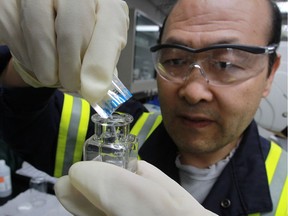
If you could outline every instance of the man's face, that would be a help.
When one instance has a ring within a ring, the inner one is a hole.
[[[264,62],[263,71],[258,75],[239,84],[223,87],[209,85],[202,76],[199,75],[199,71],[195,70],[188,80],[183,84],[176,84],[163,79],[159,75],[157,79],[159,96],[164,124],[168,132],[178,147],[182,155],[188,154],[209,153],[218,152],[227,149],[227,154],[235,146],[242,134],[253,118],[262,97],[267,96],[273,77],[273,73],[267,80],[268,66],[268,55]],[[226,43],[248,45],[263,46],[267,46],[270,12],[267,2],[263,0],[221,0],[217,1],[211,0],[199,0],[195,1],[187,0],[180,0],[170,15],[167,21],[162,39],[162,43],[176,43],[188,46],[194,48],[201,48],[213,45]]]

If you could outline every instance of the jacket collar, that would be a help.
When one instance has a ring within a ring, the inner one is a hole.
[[[268,212],[272,210],[272,204],[267,177],[265,164],[265,160],[269,150],[269,142],[259,137],[257,126],[255,122],[252,122],[246,130],[237,150],[235,154],[218,179],[203,204],[205,207],[221,215],[245,215],[258,212]],[[217,205],[214,204],[218,201]]]
[[[203,203],[204,207],[220,215],[246,215],[250,213],[272,211],[272,205],[266,171],[265,164],[265,160],[269,150],[269,142],[259,137],[257,126],[255,122],[253,121],[246,130],[237,150],[235,154],[220,176],[207,197]],[[159,126],[144,144],[139,152],[140,157],[150,163],[157,167],[165,173],[171,178],[178,182],[179,182],[179,177],[178,170],[175,165],[175,161],[177,154],[177,147],[169,136],[162,123]]]

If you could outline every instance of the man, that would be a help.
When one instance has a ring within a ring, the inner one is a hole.
[[[279,147],[259,137],[256,125],[253,118],[262,98],[267,96],[280,60],[274,53],[280,38],[280,23],[275,23],[275,8],[270,1],[263,0],[247,1],[201,1],[179,0],[166,20],[159,45],[151,49],[154,55],[156,69],[158,73],[157,84],[163,121],[150,136],[139,151],[141,158],[157,167],[166,174],[178,182],[188,191],[206,208],[219,215],[287,215],[287,154]],[[87,162],[72,166],[68,181],[65,176],[57,185],[58,197],[62,197],[62,193],[67,196],[60,187],[68,183],[97,207],[105,211],[106,215],[117,215],[117,210],[112,203],[123,204],[117,196],[106,197],[104,192],[96,185],[105,179],[88,173],[101,167]],[[123,190],[117,189],[124,185],[127,194],[131,191],[130,199],[125,202],[133,202],[129,208],[136,209],[137,202],[132,199],[146,193],[143,184],[146,175],[141,180],[133,179],[139,183],[138,190],[132,186],[128,186],[120,180],[125,178],[113,170],[106,167],[106,172],[101,172],[101,176],[106,174],[117,179],[117,187],[105,182],[117,193]],[[159,204],[158,209],[162,210],[161,215],[184,215],[181,211],[175,214],[176,206],[164,208]],[[152,201],[167,200],[158,194],[157,187],[162,188],[159,181],[155,192],[151,191],[146,192]],[[81,180],[76,173],[94,181],[94,186],[85,186],[89,181]],[[137,205],[141,207],[150,200],[144,199]],[[64,196],[63,203],[69,208],[73,201],[66,203]],[[110,191],[109,188],[102,185],[107,195]],[[118,214],[128,213],[119,208]],[[140,176],[142,176],[142,164],[140,164]],[[157,209],[155,205],[151,204],[151,209]],[[278,168],[271,172],[273,166]],[[194,215],[192,211],[186,215]],[[104,201],[96,199],[103,197]],[[105,202],[105,197],[111,200]],[[125,176],[124,170],[121,174]]]
[[[158,168],[171,178],[178,182],[206,208],[219,215],[250,215],[254,214],[287,215],[285,190],[287,179],[286,169],[281,167],[284,162],[274,163],[275,167],[279,167],[280,173],[286,173],[282,179],[278,171],[270,173],[270,158],[275,156],[274,149],[278,159],[286,156],[279,148],[258,136],[257,129],[253,119],[261,98],[268,95],[272,80],[281,59],[274,54],[281,34],[276,30],[275,41],[271,34],[273,16],[271,3],[265,0],[245,1],[236,0],[230,1],[201,1],[179,0],[167,18],[159,46],[152,48],[158,74],[157,81],[163,121],[152,133],[139,151],[140,157]],[[192,210],[198,208],[190,197],[173,182],[153,167],[139,162],[138,175],[129,172],[107,164],[83,162],[71,167],[69,174],[70,178],[64,177],[56,184],[57,194],[64,206],[73,212],[84,215],[93,215],[93,211],[103,215],[198,215]],[[199,215],[207,215],[210,213],[199,210]],[[274,190],[274,180],[281,180]]]

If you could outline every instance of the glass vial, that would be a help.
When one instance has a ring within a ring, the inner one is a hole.
[[[0,160],[0,197],[6,197],[10,195],[11,195],[12,191],[11,178],[11,174],[10,167],[6,165],[5,160]]]
[[[129,170],[135,173],[137,168],[138,146],[138,138],[130,133],[130,125],[134,118],[131,115],[122,113],[114,113],[106,119],[95,113],[91,118],[95,125],[95,133],[89,138],[85,141],[83,149],[84,160],[88,161],[91,160],[100,161],[110,163]]]
[[[132,97],[132,95],[130,92],[115,74],[113,74],[112,84],[111,84],[110,88],[105,96],[93,107],[98,114],[103,118],[107,118],[113,114],[118,107]]]

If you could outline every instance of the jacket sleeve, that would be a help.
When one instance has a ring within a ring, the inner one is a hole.
[[[57,143],[57,138],[63,101],[63,94],[58,94],[56,89],[48,88],[34,88],[30,87],[16,88],[7,88],[0,85],[0,137],[12,150],[24,160],[30,163],[36,167],[50,174],[53,172],[54,164],[55,151]],[[0,46],[0,73],[4,70],[11,57],[8,47]]]
[[[134,119],[132,123],[130,128],[132,128],[137,121],[139,117],[144,113],[142,112],[148,112],[148,111],[144,105],[133,97],[131,98],[120,106],[117,110],[118,112],[122,112],[127,113],[133,116]]]
[[[7,46],[4,46],[0,45],[0,75],[1,73],[6,67],[8,63],[11,58],[11,55],[9,50]]]

